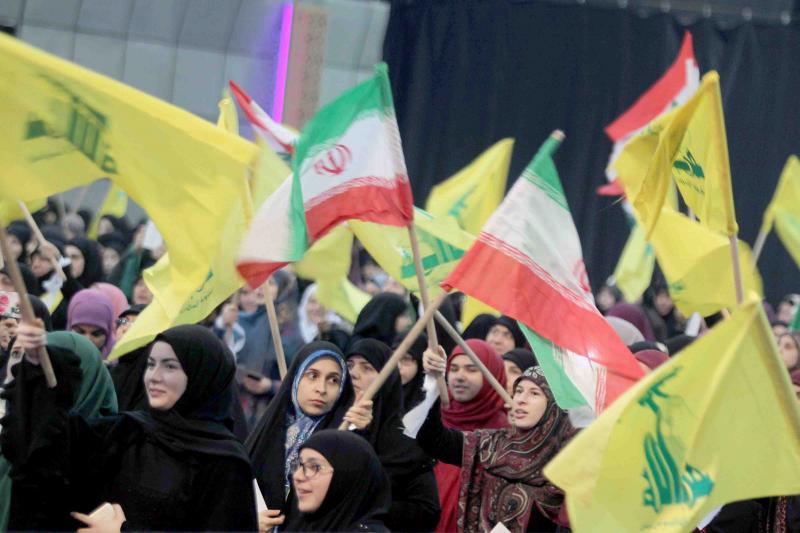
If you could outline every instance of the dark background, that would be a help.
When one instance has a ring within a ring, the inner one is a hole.
[[[697,14],[517,0],[395,0],[392,7],[383,53],[389,66],[404,149],[417,205],[422,205],[432,186],[456,172],[491,144],[506,136],[517,139],[509,177],[509,188],[552,129],[563,129],[567,136],[555,159],[581,239],[592,285],[596,290],[612,272],[629,232],[622,210],[612,199],[597,196],[594,189],[605,182],[604,170],[612,146],[602,130],[664,72],[677,55],[684,29],[691,32],[701,74],[713,69],[720,72],[734,192],[740,237],[752,245],[786,159],[791,153],[800,154],[800,26],[797,15],[788,25],[775,14],[747,17],[731,11],[720,17],[709,11]],[[759,262],[767,298],[775,304],[786,293],[800,291],[800,272],[773,232],[767,242]]]

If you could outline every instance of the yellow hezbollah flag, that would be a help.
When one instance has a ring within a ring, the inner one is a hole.
[[[797,156],[791,155],[787,161],[782,172],[773,197],[765,212],[761,232],[768,232],[774,223],[779,237],[798,265],[800,265],[800,161]]]
[[[738,232],[733,201],[726,135],[722,109],[718,74],[714,70],[705,75],[697,92],[683,105],[657,118],[627,144],[614,164],[629,200],[635,209],[647,235],[651,235],[660,213],[673,178],[687,205],[704,225],[726,235],[734,235]]]
[[[650,284],[655,264],[655,255],[652,247],[646,240],[644,231],[640,225],[636,224],[632,229],[628,240],[625,245],[613,274],[615,285],[621,290],[627,302],[634,302],[639,299]]]
[[[474,241],[475,237],[461,230],[454,219],[447,217],[435,217],[421,209],[414,207],[414,222],[418,238],[422,265],[427,286],[432,294],[440,292],[439,283],[445,279]],[[389,275],[414,293],[419,291],[413,257],[407,228],[387,226],[369,222],[352,220],[347,223],[352,231],[369,253]]]
[[[659,264],[668,282],[670,295],[678,308],[686,317],[695,311],[707,317],[723,308],[737,306],[730,242],[728,238],[665,206],[650,240]],[[760,275],[752,262],[750,248],[745,242],[739,240],[739,259],[745,295],[752,291],[761,296],[763,292]]]
[[[0,199],[0,223],[6,226],[12,221],[24,218],[24,214],[17,201]],[[47,205],[47,199],[46,197],[42,199],[25,202],[27,208],[30,213],[34,213]]]
[[[514,140],[509,138],[499,141],[485,151],[477,158],[459,172],[433,188],[427,200],[425,208],[430,214],[436,217],[453,216],[462,229],[473,235],[478,235],[483,225],[500,203],[504,196]]]
[[[0,197],[11,200],[34,200],[106,177],[119,186],[148,213],[159,229],[170,252],[170,282],[181,295],[195,290],[207,275],[206,266],[214,259],[224,228],[221,224],[239,198],[243,178],[258,153],[254,144],[224,131],[194,115],[128,86],[31,47],[7,35],[0,34],[0,115],[4,118],[0,132]],[[183,302],[167,300],[161,303],[171,317],[180,311]]]
[[[733,501],[800,493],[800,409],[759,300],[753,299],[669,362],[628,389],[602,415],[573,439],[544,469],[545,475],[565,491],[570,522],[575,531],[691,531],[712,509]]]
[[[196,266],[206,273],[203,279],[187,291],[173,283],[170,252],[161,258],[157,264],[144,272],[144,279],[154,296],[153,302],[146,308],[122,339],[118,340],[108,359],[112,360],[151,341],[157,334],[172,326],[197,323],[204,319],[218,306],[242,286],[243,282],[235,268],[235,259],[242,239],[251,221],[253,210],[252,201],[246,178],[242,176],[227,185],[239,194],[229,205],[224,217],[210,221],[222,229],[219,239],[214,245],[212,259]],[[286,167],[279,157],[265,147],[261,152],[258,169],[271,169],[271,174],[256,177],[265,181],[273,181],[285,175]],[[180,306],[176,314],[171,314],[163,302],[177,302]],[[189,227],[195,226],[196,219],[185,221]],[[224,97],[220,105],[221,114],[225,114]],[[221,122],[223,128],[229,127],[230,123]]]
[[[293,268],[298,276],[316,281],[318,285],[317,298],[322,304],[331,309],[350,322],[355,322],[358,314],[370,298],[369,294],[361,290],[347,280],[351,265],[353,236],[345,224],[338,226],[313,244],[305,254],[302,260],[294,264]]]
[[[88,236],[93,239],[97,239],[97,233],[100,220],[104,215],[112,215],[118,217],[123,217],[127,211],[128,203],[128,196],[122,188],[115,184],[111,183],[105,198],[93,220],[88,232]]]

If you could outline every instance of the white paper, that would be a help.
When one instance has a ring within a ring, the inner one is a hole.
[[[701,521],[697,526],[698,529],[704,529],[720,512],[722,507],[718,507],[712,511],[705,517]]]
[[[490,532],[491,533],[511,533],[509,529],[501,522],[498,522],[495,526]]]
[[[268,509],[268,508],[261,492],[256,479],[253,479],[253,489],[255,494],[256,504],[256,508],[257,514]]]
[[[439,395],[439,391],[436,379],[432,374],[426,374],[423,384],[423,388],[425,391],[425,399],[407,413],[402,420],[404,427],[404,434],[409,437],[416,439],[418,433],[426,419],[429,412]]]
[[[699,333],[702,322],[702,316],[698,313],[694,312],[690,317],[687,322],[685,330],[685,334],[689,336],[696,337]]]
[[[149,220],[146,227],[142,243],[142,247],[151,251],[155,250],[162,246],[164,241],[154,222]]]

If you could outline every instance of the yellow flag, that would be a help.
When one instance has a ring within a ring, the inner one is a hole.
[[[96,239],[100,219],[105,215],[112,215],[118,217],[123,217],[127,211],[128,203],[128,196],[122,188],[115,184],[111,183],[105,198],[94,218],[87,233],[90,238]]]
[[[243,179],[258,153],[254,144],[224,131],[194,115],[128,86],[31,47],[7,35],[0,34],[0,113],[4,125],[0,130],[0,198],[12,200],[34,200],[106,177],[121,188],[144,209],[160,230],[170,254],[170,282],[181,295],[193,291],[207,276],[206,266],[214,259],[231,206],[239,200]],[[164,300],[162,304],[171,317],[181,310],[182,301]]]
[[[461,317],[461,322],[464,327],[468,326],[479,314],[490,314],[499,317],[501,313],[488,305],[473,297],[464,294],[464,299]]]
[[[0,223],[6,226],[12,221],[24,218],[24,214],[17,201],[0,199]],[[47,205],[47,198],[25,202],[27,208],[30,213],[34,213]]]
[[[674,180],[687,205],[704,225],[726,235],[734,235],[738,232],[733,201],[726,135],[722,109],[718,74],[713,71],[705,75],[697,92],[684,104],[668,113],[657,118],[627,144],[614,164],[629,200],[635,209],[647,235],[651,234],[661,212],[670,184]]]
[[[475,237],[460,229],[454,219],[449,217],[434,217],[423,210],[415,207],[414,214],[414,222],[418,238],[422,265],[430,294],[437,294],[441,291],[439,285],[447,276],[474,241]],[[352,231],[369,253],[388,274],[413,292],[418,292],[419,288],[407,228],[388,226],[367,222],[352,220],[347,223]]]
[[[294,270],[299,277],[314,280],[318,283],[317,299],[328,308],[333,310],[350,322],[355,322],[358,314],[370,298],[369,294],[361,290],[347,280],[351,265],[351,255],[353,236],[345,224],[338,226],[313,244],[301,260],[293,265]]]
[[[204,319],[218,306],[242,286],[243,282],[235,268],[235,259],[242,239],[249,225],[253,211],[252,199],[245,176],[241,176],[237,181],[228,185],[239,194],[228,207],[224,217],[210,221],[223,229],[212,251],[212,260],[195,266],[206,273],[203,279],[187,291],[173,282],[170,252],[161,258],[157,264],[144,272],[144,278],[154,297],[153,301],[142,313],[122,339],[118,340],[108,359],[112,360],[151,341],[157,334],[172,326],[196,323]],[[286,166],[277,155],[265,148],[260,155],[259,168],[271,172],[258,178],[267,181],[273,181],[286,174]],[[180,305],[177,312],[172,314],[163,302],[174,302]],[[186,224],[192,227],[194,219]],[[222,128],[230,124],[221,122]],[[225,111],[221,103],[221,115]]]
[[[800,159],[792,154],[787,161],[781,174],[779,182],[772,199],[765,212],[761,231],[769,231],[774,224],[781,241],[792,256],[796,263],[800,266]]]
[[[670,295],[678,308],[686,317],[695,311],[705,316],[715,313],[724,307],[737,307],[730,242],[728,238],[665,206],[650,240],[659,264],[668,282]],[[762,283],[759,273],[753,265],[749,245],[739,240],[739,259],[745,295],[752,291],[763,297]]]
[[[800,493],[800,409],[759,300],[753,299],[669,362],[631,387],[588,427],[579,433],[544,469],[544,474],[565,491],[571,526],[576,532],[609,531],[690,531],[715,508],[732,501]]]
[[[646,240],[644,231],[640,225],[636,224],[631,230],[629,238],[624,247],[613,274],[615,284],[621,290],[627,302],[634,302],[638,300],[649,286],[651,281],[655,265],[655,255],[652,247]]]
[[[483,225],[500,203],[504,196],[511,157],[514,143],[514,139],[503,139],[492,146],[459,172],[433,188],[427,200],[425,208],[431,215],[438,217],[453,216],[462,229],[473,235],[478,235]]]

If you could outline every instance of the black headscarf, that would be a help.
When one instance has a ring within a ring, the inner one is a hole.
[[[124,413],[140,424],[145,432],[166,448],[178,452],[194,451],[206,454],[238,458],[249,463],[245,450],[232,433],[231,402],[235,401],[235,389],[234,385],[235,367],[233,356],[223,343],[209,329],[196,325],[184,325],[171,328],[156,337],[155,342],[162,341],[171,346],[188,378],[186,390],[173,407],[166,411],[152,409]]]
[[[29,294],[28,296],[34,312],[35,317],[41,319],[44,325],[44,329],[49,332],[53,331],[53,327],[51,317],[51,315],[47,306],[42,300],[33,294]]]
[[[534,353],[530,350],[519,348],[515,348],[502,356],[503,359],[513,363],[523,372],[529,368],[539,365]]]
[[[324,500],[316,512],[305,514],[299,514],[296,519],[287,525],[287,530],[299,531],[388,531],[382,521],[391,504],[390,484],[378,458],[368,443],[360,437],[348,431],[326,430],[317,432],[302,445],[301,449],[312,449],[323,455],[333,468],[332,478]]]
[[[110,248],[116,251],[121,256],[124,254],[128,247],[129,243],[124,235],[117,231],[113,231],[99,236],[97,240],[99,244],[105,248]]]
[[[506,315],[503,315],[497,319],[496,325],[500,325],[506,327],[511,333],[514,339],[515,347],[518,348],[522,348],[527,346],[527,341],[523,333],[516,320]]]
[[[452,299],[448,296],[440,305],[438,310],[450,325],[457,329],[457,323],[458,319]],[[457,344],[438,321],[434,321],[437,336],[438,344],[442,346],[446,353],[450,353]],[[412,303],[414,311],[417,311],[417,319],[422,310],[420,304],[420,300],[412,293],[409,297]]]
[[[490,314],[478,314],[463,331],[462,337],[466,340],[471,339],[476,339],[485,340],[489,331],[497,322],[498,318]]]
[[[24,262],[27,258],[27,245],[32,235],[29,227],[25,222],[16,220],[11,222],[7,228],[7,233],[17,238],[22,247],[20,255],[17,259],[20,262]]]
[[[99,246],[96,241],[81,237],[77,237],[67,242],[67,245],[73,245],[80,250],[84,258],[84,268],[82,273],[76,280],[85,288],[90,288],[93,283],[103,281],[102,259]]]
[[[292,390],[299,371],[304,366],[307,359],[321,351],[332,353],[343,359],[343,354],[334,344],[323,341],[314,341],[303,346],[294,357],[277,393],[270,402],[260,420],[247,439],[246,446],[256,479],[269,509],[283,509],[286,515],[289,508],[286,506],[285,487],[286,433],[295,407],[292,398]],[[337,422],[337,406],[342,405],[350,405],[352,396],[352,389],[345,374],[342,393],[329,412],[322,416],[314,429],[316,431],[335,426]]]
[[[396,319],[408,310],[408,305],[402,297],[393,293],[380,293],[369,301],[359,314],[355,323],[351,340],[351,345],[359,339],[370,338],[378,340],[388,345],[393,341],[396,334],[395,327]]]
[[[424,333],[418,336],[407,351],[407,355],[411,356],[416,361],[418,368],[416,375],[407,383],[402,385],[403,403],[403,415],[421,402],[425,396],[425,392],[422,387],[424,379],[422,360],[424,352],[427,348],[427,338]],[[409,330],[397,333],[391,349],[395,350],[406,336]]]
[[[27,292],[33,294],[39,294],[41,290],[39,281],[31,269],[26,264],[18,262],[18,266],[26,288]],[[5,264],[0,270],[0,273],[6,274],[10,279],[11,277]]]
[[[401,381],[399,371],[395,369],[373,398],[373,419],[365,433],[365,437],[372,445],[393,482],[397,482],[409,475],[415,475],[431,466],[427,457],[414,440],[404,435],[402,420],[403,409]],[[363,339],[353,344],[347,353],[347,358],[359,354],[370,363],[379,373],[391,357],[392,350],[385,344],[373,339]]]

